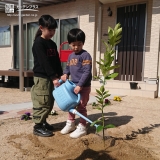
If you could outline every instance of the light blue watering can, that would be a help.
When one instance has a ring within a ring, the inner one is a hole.
[[[69,80],[66,80],[65,84],[62,80],[59,80],[59,83],[63,83],[59,87],[55,87],[55,88],[52,94],[53,94],[55,100],[59,108],[63,111],[70,112],[79,116],[84,119],[90,123],[94,123],[93,122],[78,112],[75,108],[79,103],[80,101],[80,94],[76,94],[74,93],[74,89],[76,86],[74,83]],[[95,124],[94,126],[97,127],[99,126]]]

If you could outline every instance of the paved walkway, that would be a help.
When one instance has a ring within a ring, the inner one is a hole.
[[[26,112],[32,112],[32,102],[26,102],[28,103],[24,103],[12,104],[0,105],[0,120],[5,119],[19,117]],[[96,102],[96,99],[94,95],[92,94],[90,95],[90,99],[88,103],[89,104],[93,104],[91,103]],[[61,110],[58,107],[56,101],[54,104],[54,109],[57,110]],[[112,96],[108,97],[108,99],[113,99],[114,95],[110,95]]]

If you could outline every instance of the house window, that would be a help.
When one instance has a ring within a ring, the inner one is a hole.
[[[10,35],[10,31],[11,27],[9,26],[2,26],[4,27],[0,27],[0,47],[4,47],[12,45],[11,44],[10,38],[11,39]]]
[[[25,24],[23,28],[24,32],[24,70],[33,69],[34,62],[33,61],[32,47],[34,42],[35,35],[39,27],[38,22],[33,22]],[[52,40],[57,44],[57,48],[59,52],[59,50],[60,44],[65,41],[67,41],[67,34],[69,30],[78,26],[77,23],[77,18],[72,18],[70,19],[60,20],[56,20],[58,25],[58,27],[56,30],[55,34],[52,38]],[[19,69],[19,26],[14,26],[14,67],[15,69]],[[63,68],[65,67],[65,63],[62,63]],[[65,47],[67,47],[66,45]]]
[[[60,44],[66,41],[67,41],[67,35],[69,31],[73,28],[77,28],[78,26],[78,19],[76,18],[72,18],[70,19],[66,19],[60,20]],[[68,49],[69,47],[69,45],[66,45],[66,44],[62,46],[62,49]],[[66,62],[62,62],[62,66],[63,70],[64,70],[66,66]]]
[[[33,59],[32,48],[34,41],[36,33],[39,27],[38,22],[31,22],[33,23],[28,23],[27,26],[27,54],[26,58],[27,56],[26,62],[27,60],[26,64],[27,62],[27,68],[25,69],[33,69]]]
[[[26,58],[27,56],[26,62],[27,60],[26,64],[27,62],[27,69],[33,69],[33,64],[34,66],[33,59],[32,48],[34,41],[36,33],[39,27],[38,22],[31,22],[33,23],[28,23],[27,26],[27,53]],[[55,34],[52,38],[52,39],[57,45],[58,41],[58,32],[55,32]],[[57,23],[58,25],[58,21],[57,19]]]
[[[33,67],[33,63],[32,46],[34,41],[35,35],[37,31],[39,26],[38,23],[39,22],[34,22],[26,24],[23,25],[24,47],[24,68],[25,70],[32,69]],[[19,26],[14,26],[14,67],[15,69],[19,69]]]
[[[70,19],[66,19],[60,20],[60,43],[62,43],[66,41],[67,41],[67,35],[70,29],[71,30],[73,28],[77,28],[78,26],[78,22],[77,18],[72,18]],[[65,45],[64,44],[63,49],[67,49],[69,47]]]
[[[14,67],[15,69],[19,69],[19,26],[17,25],[18,26],[14,26]],[[26,59],[27,59],[26,54],[26,46],[27,48],[26,43],[26,26],[24,23],[23,28],[23,32],[24,36],[23,34],[24,38],[24,68],[25,70],[27,66]]]

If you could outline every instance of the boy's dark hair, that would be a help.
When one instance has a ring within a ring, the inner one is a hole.
[[[45,27],[49,29],[56,29],[57,27],[57,22],[56,21],[52,16],[48,15],[42,15],[39,20],[38,22],[40,26],[41,25],[43,27]],[[40,36],[42,35],[42,33],[40,29],[40,27],[37,31],[36,36],[35,34],[35,39]]]
[[[85,39],[85,34],[82,30],[78,28],[73,28],[75,29],[71,29],[68,33],[67,38],[69,44],[73,42],[79,41],[83,42],[84,45]]]

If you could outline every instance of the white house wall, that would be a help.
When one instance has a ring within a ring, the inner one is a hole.
[[[96,5],[98,1],[98,0],[92,1],[94,0],[76,0],[75,2],[71,2],[47,7],[39,8],[39,12],[35,13],[39,15],[36,17],[25,17],[23,18],[24,24],[26,23],[33,22],[37,22],[40,16],[44,14],[48,14],[52,15],[55,19],[65,19],[78,17],[79,19],[79,27],[85,32],[86,36],[86,41],[84,47],[91,55],[93,57],[95,51],[94,48],[95,25],[95,20],[96,18],[95,13],[96,9],[98,6]],[[14,17],[10,17],[5,13],[0,13],[0,26],[12,25],[11,26],[11,47],[1,48],[0,49],[1,58],[0,59],[0,69],[3,70],[7,70],[14,67],[12,65],[13,47],[13,27],[14,25],[18,25],[18,17],[12,16]]]
[[[158,61],[159,49],[160,33],[159,35],[160,31],[160,0],[153,0],[152,13],[151,11],[152,16],[151,23],[151,31],[150,35],[151,33],[150,40],[150,51],[146,56],[146,64],[145,69],[146,67],[148,77],[151,79],[157,78]]]

